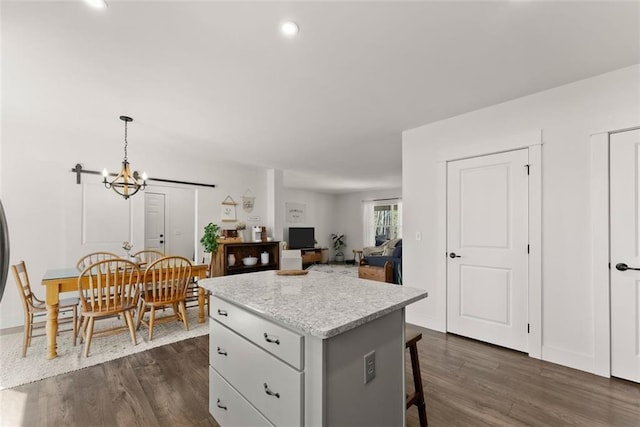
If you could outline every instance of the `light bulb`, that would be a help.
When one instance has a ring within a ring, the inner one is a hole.
[[[291,21],[286,21],[288,22],[284,22],[281,26],[281,31],[287,36],[292,36],[298,33],[299,32],[299,28],[297,24],[295,22]]]
[[[143,171],[142,176],[142,180],[145,181],[149,178],[148,177],[145,171],[144,173]]]
[[[105,167],[102,171],[102,176],[105,178],[109,177],[108,176],[108,172],[106,168]]]
[[[107,8],[107,4],[105,0],[85,0],[86,3],[93,7],[98,9],[102,9]]]

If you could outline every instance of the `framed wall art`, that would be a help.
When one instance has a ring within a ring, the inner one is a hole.
[[[227,196],[220,205],[222,205],[221,220],[223,222],[233,222],[237,221],[236,214],[236,207],[237,203],[230,197],[232,196]]]
[[[306,205],[299,203],[285,203],[285,207],[286,221],[289,223],[305,223],[305,217]]]

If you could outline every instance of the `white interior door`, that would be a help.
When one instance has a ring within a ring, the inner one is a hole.
[[[611,308],[611,375],[640,383],[640,270],[640,186],[640,130],[611,134],[610,145],[610,249],[611,275],[610,286]]]
[[[165,194],[145,192],[145,245],[145,249],[149,249],[158,250],[165,253],[166,236],[165,231]]]
[[[527,351],[528,315],[528,166],[528,148],[514,151],[449,162],[447,168],[447,330],[468,337],[522,351]]]

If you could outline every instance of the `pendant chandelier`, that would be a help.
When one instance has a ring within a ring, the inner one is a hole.
[[[104,185],[108,189],[112,189],[126,200],[131,196],[135,195],[140,190],[145,190],[147,177],[145,172],[140,176],[137,171],[131,173],[127,155],[127,147],[128,143],[127,138],[127,123],[133,121],[132,117],[124,116],[120,116],[119,118],[125,122],[124,145],[124,157],[121,170],[117,176],[113,180],[109,181],[107,179],[109,174],[106,168],[102,171]]]

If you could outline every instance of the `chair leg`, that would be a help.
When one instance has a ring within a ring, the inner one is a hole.
[[[86,332],[88,323],[88,317],[85,317],[81,316],[82,318],[82,322],[78,331],[78,334],[80,338],[80,343],[81,345],[84,341],[86,336]]]
[[[180,316],[180,312],[178,303],[173,303],[174,316],[176,321],[181,321]]]
[[[151,307],[149,321],[149,336],[148,334],[149,341],[151,341],[153,336],[153,331],[155,320],[155,306],[152,305]]]
[[[22,358],[26,357],[26,354],[29,341],[30,325],[31,324],[30,320],[30,316],[25,316],[24,327],[23,347],[22,352]]]
[[[73,307],[73,345],[75,348],[77,341],[78,323],[77,310],[77,306]]]
[[[137,321],[136,330],[140,330],[139,329],[143,321],[143,317],[146,311],[146,305],[143,301],[138,308]]]
[[[410,352],[411,361],[416,397],[414,404],[417,406],[420,424],[421,427],[426,427],[428,423],[426,412],[426,407],[422,382],[421,373],[419,365],[419,359],[417,346],[414,342],[409,348]]]
[[[137,345],[136,335],[134,327],[133,317],[130,310],[128,310],[124,312],[124,316],[126,320],[127,325],[129,328],[132,339],[134,345]]]
[[[88,322],[86,334],[85,349],[85,357],[88,357],[91,341],[93,333],[94,323],[95,318],[93,317],[89,317]]]
[[[34,317],[33,313],[30,313],[29,316],[29,322],[28,320],[29,328],[27,337],[27,346],[28,348],[31,344],[31,340],[33,335],[33,327]]]
[[[185,301],[180,301],[178,304],[181,312],[182,318],[183,323],[185,327],[185,330],[189,331],[187,315],[186,310],[186,306]]]

